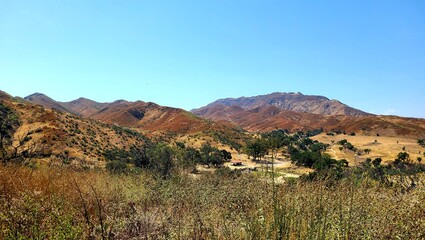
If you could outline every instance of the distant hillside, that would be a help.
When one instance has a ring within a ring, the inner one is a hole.
[[[7,100],[12,98],[10,95],[5,92],[4,92],[0,90],[0,100]]]
[[[83,98],[78,98],[78,99],[68,102],[63,102],[60,104],[70,111],[72,111],[87,117],[92,115],[96,113],[102,109],[108,103],[99,103],[95,101],[89,99]]]
[[[17,98],[7,97],[7,94],[0,92],[0,105],[6,106],[12,110],[19,120],[19,125],[14,134],[14,139],[13,146],[16,146],[17,154],[20,154],[26,158],[33,158],[62,160],[68,163],[74,160],[76,164],[80,164],[94,166],[102,166],[105,162],[97,160],[104,160],[104,151],[111,150],[117,148],[123,149],[132,146],[142,146],[147,138],[139,131],[121,127],[111,124],[107,124],[60,111],[54,110]],[[36,95],[28,99],[37,99],[44,103],[53,104],[50,106],[58,107],[54,100],[42,95]]]
[[[24,98],[45,107],[111,124],[117,124],[122,126],[139,128],[144,131],[183,134],[188,134],[202,132],[215,132],[220,131],[231,136],[239,135],[234,130],[238,126],[248,131],[268,131],[276,129],[303,130],[308,130],[321,128],[327,131],[337,130],[349,133],[376,134],[391,136],[425,136],[425,119],[406,118],[391,116],[375,116],[350,107],[334,100],[319,96],[308,96],[297,93],[276,93],[256,97],[219,100],[202,108],[193,110],[193,114],[181,109],[161,106],[154,103],[140,101],[132,102],[120,100],[110,103],[99,103],[88,99],[82,98],[69,102],[58,102],[42,94],[38,93]],[[7,93],[3,93],[3,97],[7,97]]]
[[[17,117],[18,123],[14,131],[12,144],[7,151],[13,154],[15,146],[17,156],[44,160],[48,159],[61,160],[68,163],[73,160],[80,165],[101,166],[105,163],[105,152],[112,151],[127,151],[134,147],[138,148],[148,141],[157,141],[172,144],[177,141],[199,148],[203,143],[208,142],[213,146],[228,149],[234,148],[239,149],[241,145],[247,138],[244,131],[229,123],[218,123],[201,118],[189,112],[180,109],[165,107],[152,103],[146,103],[141,101],[131,102],[121,100],[110,103],[99,103],[82,98],[66,103],[60,103],[42,94],[31,95],[25,99],[17,97],[12,97],[7,93],[0,91],[0,104],[3,109],[9,108]],[[76,112],[79,116],[71,113]],[[90,118],[82,115],[91,116]]]
[[[43,106],[47,108],[54,109],[60,111],[69,113],[77,115],[79,115],[78,112],[73,111],[73,110],[68,108],[61,103],[56,101],[49,97],[41,93],[34,93],[24,98],[24,99]]]
[[[184,110],[175,108],[161,106],[154,103],[141,101],[131,102],[119,100],[105,105],[95,113],[87,116],[88,117],[108,123],[115,123],[124,126],[135,127],[139,127],[145,130],[158,131],[167,131],[184,133],[193,132],[197,132],[210,129],[214,124]]]
[[[358,116],[368,116],[373,115],[348,106],[336,100],[329,100],[328,98],[321,96],[304,95],[300,93],[272,93],[272,94],[250,97],[220,99],[204,107],[192,110],[196,115],[204,116],[208,109],[218,105],[231,106],[238,106],[245,110],[250,110],[258,108],[263,108],[271,106],[275,107],[281,110],[285,110],[308,113],[326,115],[335,115]]]
[[[295,94],[275,93],[273,94],[249,98],[227,99],[219,100],[202,108],[192,111],[198,115],[216,121],[228,121],[240,126],[246,130],[251,131],[259,131],[264,132],[276,129],[287,129],[292,131],[303,130],[309,130],[322,128],[326,131],[340,131],[349,133],[354,132],[368,135],[377,134],[391,136],[425,136],[425,119],[406,118],[393,116],[377,116],[360,111],[349,107],[335,100],[329,100],[325,97],[311,96],[307,96],[300,94]],[[302,112],[303,111],[319,112],[322,114]]]
[[[45,107],[63,112],[81,116],[111,124],[117,124],[121,126],[134,127],[149,131],[156,131],[180,133],[193,133],[205,131],[217,131],[219,130],[232,131],[231,128],[237,127],[227,123],[217,123],[206,120],[182,109],[161,106],[155,103],[139,101],[133,102],[122,100],[118,100],[111,103],[101,103],[85,98],[81,98],[68,102],[59,102],[41,93],[36,93],[24,98],[27,100]]]

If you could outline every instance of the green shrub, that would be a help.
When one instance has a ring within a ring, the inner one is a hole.
[[[109,173],[114,174],[123,174],[128,172],[128,168],[127,164],[121,161],[119,161],[113,160],[115,161],[110,161],[106,163],[106,168]]]

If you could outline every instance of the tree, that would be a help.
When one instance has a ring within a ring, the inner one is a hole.
[[[204,165],[209,165],[211,161],[211,157],[212,153],[215,149],[211,146],[209,142],[203,144],[200,150],[201,156],[201,163],[206,164]]]
[[[156,145],[151,149],[150,148],[149,157],[150,161],[149,164],[149,168],[152,170],[162,178],[165,179],[169,178],[174,167],[174,163],[173,161],[174,157],[174,153],[170,147],[166,145],[161,143]]]
[[[375,158],[372,162],[373,166],[376,167],[377,167],[381,164],[382,160],[381,158]]]
[[[133,148],[130,149],[130,155],[133,160],[136,167],[142,168],[146,168],[148,167],[150,163],[150,159],[145,148],[144,147],[138,148],[133,147]]]
[[[245,148],[245,152],[248,156],[252,156],[254,161],[258,159],[257,158],[261,159],[267,152],[267,145],[263,140],[259,139],[255,139],[254,141],[251,141],[246,144]]]
[[[207,143],[202,146],[200,153],[201,153],[201,162],[206,165],[211,166],[218,167],[231,160],[232,158],[231,153],[226,151],[227,150],[220,150],[214,147],[213,147],[208,143]]]
[[[267,139],[268,143],[269,144],[267,144],[271,151],[272,156],[273,158],[277,158],[277,155],[278,149],[282,147],[283,143],[280,138],[276,137],[270,137]]]
[[[220,153],[221,151],[221,158],[226,162],[230,161],[232,158],[232,157],[231,153],[225,150],[221,150]]]
[[[420,139],[417,141],[420,146],[425,147],[425,139]]]
[[[418,157],[417,160],[419,164],[421,163],[422,159],[421,157]]]
[[[215,149],[214,150],[211,154],[208,159],[208,165],[213,165],[214,167],[218,167],[223,165],[224,163],[229,161],[232,158],[230,153],[225,150],[221,150]]]
[[[313,168],[320,171],[321,170],[329,169],[330,168],[336,165],[338,162],[337,160],[333,159],[329,156],[328,155],[324,155],[319,158],[313,163],[312,168]],[[341,167],[345,165],[346,163],[348,166],[348,163],[345,159],[345,162],[341,162]]]
[[[20,123],[17,115],[7,106],[3,103],[0,103],[0,158],[4,161],[6,161],[8,157],[7,154],[7,148],[11,145],[13,140],[13,136],[17,128],[19,127]]]
[[[184,151],[180,160],[181,166],[185,168],[191,168],[195,169],[197,163],[201,163],[202,161],[202,157],[200,151],[196,149],[191,147],[188,147],[184,149]]]
[[[311,169],[316,162],[320,161],[322,156],[321,156],[320,152],[302,151],[298,152],[297,152],[291,155],[291,161],[295,163],[298,166],[310,167]]]
[[[317,152],[325,151],[329,146],[330,145],[326,144],[318,142],[319,143],[315,143],[313,144],[309,147],[310,151]]]
[[[408,153],[404,152],[399,152],[401,153],[398,153],[396,161],[396,163],[400,163],[398,162],[404,163],[408,162],[410,159],[410,157]]]

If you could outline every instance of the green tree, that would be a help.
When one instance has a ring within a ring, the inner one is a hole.
[[[218,167],[231,160],[232,158],[231,153],[225,150],[220,150],[214,147],[213,147],[208,143],[207,143],[202,146],[200,153],[201,153],[201,162],[206,165],[211,166]]]
[[[247,143],[245,147],[245,151],[244,151],[248,156],[252,156],[254,161],[263,157],[264,157],[267,152],[267,145],[265,141],[260,139],[256,139],[253,141],[251,141]]]
[[[0,103],[0,157],[3,161],[7,161],[8,156],[7,155],[7,148],[11,145],[13,140],[13,136],[17,128],[19,127],[20,123],[17,115],[7,106],[3,103]]]
[[[399,152],[397,156],[396,163],[402,162],[400,163],[407,163],[410,159],[410,155],[406,152],[400,152],[400,154]]]
[[[301,166],[307,167],[311,168],[316,162],[320,161],[322,157],[320,153],[321,152],[302,151],[298,151],[300,152],[296,152],[293,154],[291,154],[291,161],[295,163],[296,165]]]
[[[377,167],[381,164],[382,160],[381,158],[376,158],[372,161],[372,165],[375,167]]]
[[[134,147],[130,149],[130,155],[136,167],[142,168],[146,168],[149,167],[150,163],[150,159],[147,152],[145,147],[142,147],[138,148]]]
[[[420,146],[425,147],[425,139],[420,139],[417,141]]]
[[[202,162],[202,157],[200,151],[196,149],[191,147],[186,147],[188,148],[185,148],[180,160],[180,163],[183,168],[190,168],[194,169],[196,168],[196,164]]]
[[[150,150],[149,157],[150,161],[149,164],[149,168],[154,171],[157,175],[164,179],[166,179],[170,177],[173,169],[174,167],[174,154],[172,149],[168,146],[164,144],[161,143],[156,145],[151,149]]]

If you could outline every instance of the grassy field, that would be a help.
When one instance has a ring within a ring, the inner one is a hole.
[[[399,152],[407,152],[410,156],[411,160],[416,161],[417,157],[421,157],[424,158],[424,154],[425,148],[421,147],[417,142],[417,139],[401,137],[364,136],[357,135],[355,136],[344,135],[342,134],[333,136],[329,136],[323,133],[322,134],[312,137],[313,140],[317,140],[331,145],[327,152],[332,157],[338,159],[345,159],[349,161],[351,165],[355,165],[367,158],[382,158],[383,162],[386,163],[390,162],[396,159]],[[367,149],[371,149],[371,153],[362,155],[356,157],[354,152],[346,150],[339,150],[340,145],[336,143],[345,138],[357,148],[362,150]]]
[[[418,181],[416,187],[407,191],[399,186],[385,187],[370,179],[358,180],[351,178],[338,182],[319,181],[315,182],[294,181],[286,184],[274,185],[252,174],[243,174],[223,169],[208,173],[199,174],[195,179],[184,173],[175,173],[171,179],[165,180],[156,179],[146,172],[135,175],[112,175],[97,171],[78,172],[62,168],[43,167],[36,169],[14,166],[10,167],[0,166],[0,239],[7,239],[207,239],[425,239],[425,206],[422,201],[425,197],[425,187],[423,181]]]

